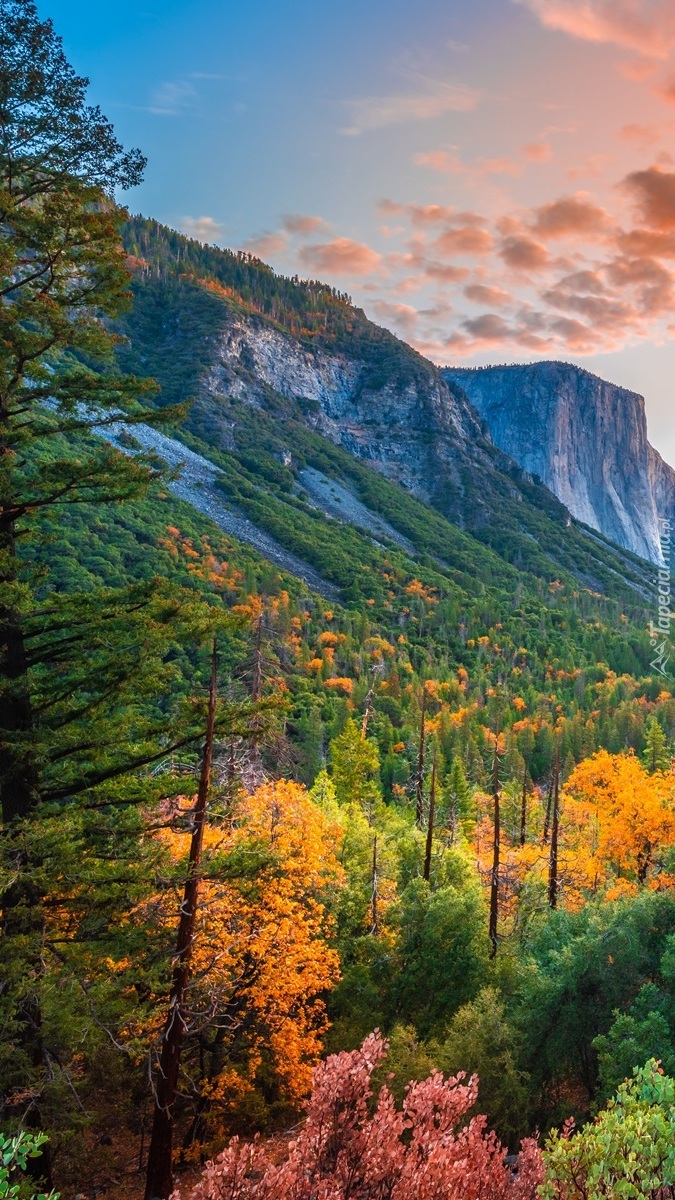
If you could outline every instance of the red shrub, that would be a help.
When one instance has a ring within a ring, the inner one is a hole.
[[[205,1168],[204,1176],[188,1200],[536,1200],[537,1186],[543,1179],[542,1157],[534,1139],[523,1141],[516,1174],[504,1163],[505,1151],[482,1116],[464,1119],[477,1098],[478,1082],[475,1076],[466,1082],[464,1074],[445,1080],[440,1072],[409,1086],[402,1111],[398,1111],[386,1086],[381,1088],[373,1111],[371,1080],[374,1068],[386,1055],[387,1044],[377,1032],[368,1036],[359,1050],[332,1056],[315,1069],[307,1119],[285,1162],[280,1165],[270,1164],[259,1142],[242,1145],[235,1138],[224,1152]]]

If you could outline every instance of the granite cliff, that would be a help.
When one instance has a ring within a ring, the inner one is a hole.
[[[675,520],[675,472],[648,442],[644,400],[638,394],[610,383],[575,365],[557,362],[544,362],[526,365],[498,366],[475,369],[445,368],[442,373],[447,381],[462,388],[484,421],[492,441],[530,474],[538,476],[568,509],[573,516],[634,553],[655,562],[660,560],[659,519]]]

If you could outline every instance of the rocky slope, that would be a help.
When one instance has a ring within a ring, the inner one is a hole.
[[[675,520],[675,472],[648,443],[644,400],[640,395],[607,382],[578,367],[560,362],[472,369],[447,368],[442,371],[446,380],[462,388],[483,418],[493,442],[531,474],[538,476],[569,510],[572,515],[634,553],[657,563],[660,559],[659,519]]]

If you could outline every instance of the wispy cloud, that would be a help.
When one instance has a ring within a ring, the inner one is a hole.
[[[442,174],[454,174],[472,176],[479,178],[493,174],[506,174],[514,176],[520,175],[522,170],[520,166],[507,157],[503,156],[492,158],[479,158],[470,163],[466,163],[457,156],[444,150],[416,153],[413,158],[414,165],[423,166]]]
[[[430,79],[422,81],[415,91],[393,95],[364,97],[346,102],[350,116],[350,124],[340,131],[345,135],[354,136],[407,122],[432,119],[451,111],[462,112],[473,110],[480,100],[480,92],[465,85]]]
[[[247,252],[265,260],[269,257],[280,255],[286,251],[288,243],[287,233],[283,230],[270,232],[266,231],[249,239],[242,247]]]
[[[210,216],[193,217],[189,216],[184,216],[181,221],[180,226],[181,231],[189,237],[208,244],[218,241],[223,236],[224,230],[222,225]]]
[[[183,112],[194,100],[198,94],[192,84],[186,80],[164,82],[156,89],[151,98],[151,102],[147,107],[150,112],[156,115],[167,116],[176,116]]]

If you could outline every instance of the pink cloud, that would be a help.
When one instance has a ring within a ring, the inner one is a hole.
[[[621,140],[634,143],[638,145],[642,148],[646,148],[653,145],[659,141],[661,136],[660,131],[657,127],[652,125],[626,124],[619,131],[619,136]]]
[[[608,165],[614,161],[615,156],[603,153],[588,155],[579,165],[568,168],[566,173],[568,178],[573,181],[601,176],[604,172]]]
[[[609,216],[604,210],[581,194],[569,197],[564,197],[539,207],[535,212],[534,230],[542,236],[553,238],[582,235],[593,237],[605,231],[609,223]]]
[[[338,237],[329,242],[303,246],[299,249],[299,260],[310,270],[329,275],[355,276],[359,277],[382,271],[382,256],[363,243],[344,237]]]
[[[549,265],[549,257],[545,246],[531,238],[524,235],[512,235],[505,238],[500,245],[498,252],[500,256],[508,266],[518,271],[535,271],[543,269]]]
[[[270,257],[284,253],[287,248],[287,234],[281,230],[277,232],[264,232],[248,240],[242,248],[249,253],[264,260]]]
[[[465,296],[472,302],[493,307],[504,307],[513,300],[509,293],[497,287],[480,284],[469,284],[463,290]]]
[[[282,226],[287,233],[305,236],[309,236],[318,232],[324,232],[328,230],[329,226],[322,218],[314,216],[297,214],[286,214],[282,219]]]
[[[525,158],[532,162],[541,163],[548,163],[552,158],[553,154],[551,146],[547,142],[528,143],[522,147],[522,152]]]
[[[462,322],[462,327],[473,337],[480,342],[498,343],[510,339],[512,331],[500,315],[492,313],[485,313],[475,318],[468,318]]]
[[[586,41],[611,43],[652,58],[667,58],[670,49],[675,45],[675,11],[671,0],[515,0],[530,9],[546,28],[563,32]]]
[[[580,322],[571,318],[561,317],[551,322],[551,330],[559,336],[568,349],[582,353],[589,353],[598,348],[598,340],[592,330]]]
[[[671,76],[663,82],[655,85],[654,90],[655,94],[670,104],[675,104],[675,76]]]
[[[675,173],[664,171],[655,165],[645,170],[633,172],[626,176],[622,185],[632,196],[645,223],[655,229],[663,231],[675,230]]]
[[[425,166],[442,174],[462,173],[466,170],[465,166],[457,156],[449,154],[446,150],[414,154],[413,163],[419,166]]]
[[[430,248],[434,252],[440,256],[459,255],[482,256],[490,253],[493,245],[493,239],[488,230],[472,225],[465,225],[454,228],[447,228],[437,237]]]
[[[388,326],[392,326],[408,340],[412,339],[415,335],[420,318],[418,311],[412,306],[400,303],[394,303],[381,299],[374,302],[371,307],[379,319]]]
[[[413,163],[420,166],[425,166],[443,174],[456,174],[471,175],[478,178],[492,174],[509,174],[517,177],[521,172],[520,166],[505,156],[500,156],[492,158],[480,158],[471,163],[466,163],[456,156],[451,154],[444,150],[414,154]]]

